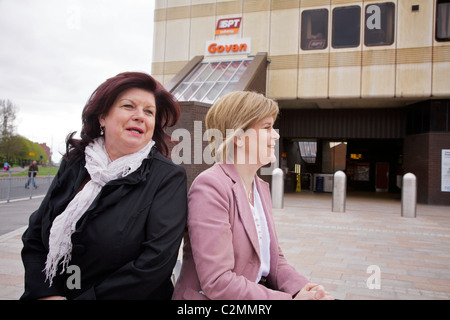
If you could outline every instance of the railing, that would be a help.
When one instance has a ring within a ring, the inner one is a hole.
[[[11,172],[5,173],[0,174],[0,201],[4,201],[8,202],[15,199],[24,199],[28,198],[31,199],[36,196],[40,196],[46,194],[53,180],[54,176],[49,173],[51,172],[39,171],[38,175],[33,178],[35,183],[36,187],[34,186],[33,181],[29,180],[29,184],[27,189],[26,184],[30,178],[27,175],[23,176],[18,176]]]

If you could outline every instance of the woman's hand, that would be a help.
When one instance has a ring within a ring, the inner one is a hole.
[[[334,300],[334,298],[326,291],[325,290],[323,286],[316,284],[312,283],[308,283],[300,290],[294,298],[294,300]]]
[[[41,298],[38,300],[66,300],[66,298],[62,296],[49,296],[47,297]]]

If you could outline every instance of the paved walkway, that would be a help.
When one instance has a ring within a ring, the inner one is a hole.
[[[26,227],[21,227],[9,233],[0,236],[0,300],[15,300],[19,298],[23,292],[24,268],[20,256],[20,252],[22,247],[21,236],[24,231],[25,231]]]
[[[284,209],[274,209],[274,215],[281,247],[289,262],[312,281],[321,284],[335,297],[341,299],[450,299],[450,207],[425,205],[418,205],[416,218],[401,217],[401,203],[400,199],[378,198],[367,198],[363,196],[348,196],[345,213],[331,213],[331,194],[305,193],[300,195],[290,194],[286,195]],[[374,270],[380,271],[380,289],[376,289],[375,274]]]
[[[401,200],[373,194],[369,198],[364,195],[348,195],[346,213],[331,213],[331,194],[304,192],[299,194],[285,194],[284,208],[273,210],[281,247],[289,262],[312,281],[322,284],[335,298],[351,300],[362,299],[450,299],[450,207],[440,206],[418,205],[416,218],[401,218]],[[25,226],[0,237],[0,299],[17,299],[23,291],[23,268],[20,258],[21,243],[20,238]]]

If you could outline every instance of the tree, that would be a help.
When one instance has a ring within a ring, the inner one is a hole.
[[[21,145],[22,145],[26,155],[24,158],[31,160],[34,160],[44,162],[42,163],[48,162],[49,159],[48,159],[47,155],[43,149],[39,144],[22,137],[20,137],[21,141]],[[30,155],[30,151],[33,154],[35,155]]]
[[[0,154],[3,155],[9,162],[13,159],[26,159],[27,155],[27,147],[24,142],[22,137],[18,136],[10,136],[12,137],[3,138],[0,143]]]
[[[15,131],[15,124],[16,114],[18,107],[14,104],[8,99],[4,100],[0,100],[0,129],[1,127],[0,136],[1,140],[9,138],[13,136]]]
[[[43,162],[47,162],[49,160],[46,153],[40,145],[21,136],[15,134],[16,126],[15,127],[16,112],[18,111],[18,107],[9,100],[0,100],[0,160],[15,161],[20,161],[19,164],[24,160],[28,161],[35,160]]]
[[[14,153],[21,152],[21,148],[17,144],[17,139],[14,138],[15,124],[17,106],[13,104],[10,100],[0,100],[0,153],[7,161]]]

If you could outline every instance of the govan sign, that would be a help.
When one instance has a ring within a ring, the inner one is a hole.
[[[226,39],[207,41],[206,44],[205,56],[231,55],[242,54],[249,54],[251,51],[251,38],[243,38],[241,39]]]

